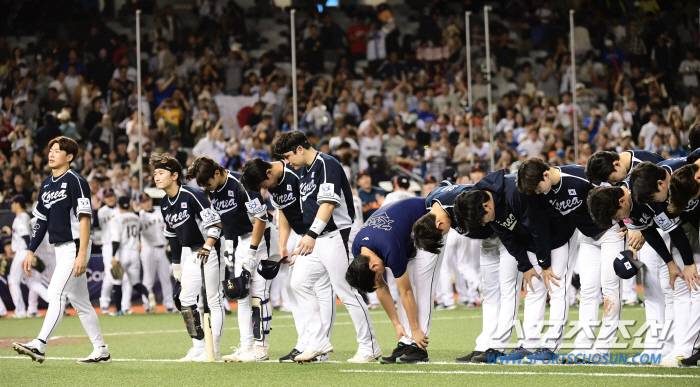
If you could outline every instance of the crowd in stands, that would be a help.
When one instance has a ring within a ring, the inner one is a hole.
[[[78,141],[82,150],[72,166],[89,180],[97,207],[100,203],[101,188],[111,187],[120,195],[138,196],[138,165],[152,152],[171,151],[185,167],[197,156],[207,155],[235,170],[252,157],[273,158],[269,146],[276,133],[293,129],[296,113],[299,127],[312,138],[317,149],[339,158],[352,182],[359,170],[369,170],[374,180],[389,180],[394,174],[412,172],[413,177],[439,176],[448,165],[466,177],[475,163],[489,169],[492,155],[497,168],[515,169],[526,157],[541,157],[552,165],[585,164],[591,154],[600,150],[648,149],[669,158],[685,155],[689,147],[689,129],[700,117],[699,73],[697,7],[690,2],[582,0],[575,14],[575,84],[572,80],[568,11],[546,1],[506,0],[487,2],[494,7],[490,17],[491,77],[486,71],[483,1],[409,1],[389,7],[299,8],[296,14],[296,42],[290,42],[288,9],[246,9],[233,1],[205,0],[187,11],[165,2],[130,1],[121,9],[76,10],[84,22],[68,27],[50,23],[38,28],[21,8],[6,28],[0,28],[0,190],[3,201],[21,193],[35,201],[39,183],[50,173],[45,170],[48,140],[62,134]],[[137,96],[137,56],[134,36],[122,32],[135,30],[134,10],[142,7],[141,100]],[[467,84],[464,13],[471,9],[472,84]],[[298,111],[293,110],[290,44],[296,44]],[[490,77],[494,104],[490,109],[485,101]],[[272,38],[264,31],[271,25],[284,30]],[[53,7],[32,10],[44,20]],[[143,156],[138,152],[139,132],[144,137]],[[152,186],[149,170],[145,169],[144,186]],[[234,117],[228,104],[241,105]],[[475,101],[471,107],[467,102],[470,87]],[[578,160],[574,148],[574,134],[578,137]],[[142,128],[138,124],[138,105],[142,111]],[[469,119],[473,126],[473,144],[469,135]],[[21,34],[37,36],[24,41]]]

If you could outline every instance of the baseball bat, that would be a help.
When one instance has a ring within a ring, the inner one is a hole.
[[[204,338],[207,357],[207,362],[215,362],[215,355],[212,332],[211,328],[210,315],[210,310],[208,304],[206,289],[206,285],[204,267],[204,262],[202,261],[200,266],[202,283],[202,291],[204,312],[203,314],[202,321],[204,333]]]

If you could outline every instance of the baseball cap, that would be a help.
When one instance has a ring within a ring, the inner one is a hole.
[[[425,179],[424,178],[424,183],[437,183],[437,182],[436,178],[432,175],[427,175]]]
[[[141,203],[149,200],[152,199],[148,194],[144,192],[139,197],[139,203]]]
[[[406,189],[408,189],[410,185],[410,181],[408,176],[404,175],[396,175],[394,179],[394,183],[399,187]]]
[[[126,196],[123,196],[118,198],[118,204],[120,208],[124,209],[128,209],[130,206],[130,198]]]
[[[633,255],[632,251],[628,250],[624,250],[619,253],[615,260],[613,264],[615,272],[620,278],[624,279],[628,279],[634,277],[638,272],[644,264],[644,263],[637,259],[633,259]]]
[[[458,176],[457,171],[453,168],[448,166],[443,170],[442,174],[443,180],[446,180],[452,183],[455,183]]]
[[[26,208],[26,199],[23,195],[19,194],[16,194],[10,201],[10,203],[18,203],[24,208]]]
[[[363,176],[370,176],[371,178],[371,175],[369,171],[365,169],[359,171],[356,177],[356,179],[358,179]]]
[[[472,166],[471,172],[482,172],[486,173],[487,172],[485,167],[484,165],[480,163],[477,163]]]
[[[105,188],[103,191],[103,196],[105,197],[110,196],[114,196],[115,194],[115,192],[113,188]]]
[[[268,280],[271,280],[275,278],[279,271],[279,269],[282,263],[282,260],[276,262],[269,260],[264,260],[259,263],[257,268],[257,272],[264,278]]]

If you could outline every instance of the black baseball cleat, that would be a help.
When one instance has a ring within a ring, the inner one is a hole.
[[[302,352],[298,351],[295,347],[290,353],[278,359],[280,363],[281,362],[293,363],[294,362],[294,358],[302,354]]]
[[[681,367],[696,367],[700,366],[700,348],[696,348],[693,355],[687,358],[680,360],[679,361],[678,365]]]
[[[12,345],[14,350],[21,355],[26,355],[30,357],[33,361],[37,361],[42,364],[45,359],[44,353],[40,351],[37,347],[33,346],[32,343],[24,344],[14,342]]]
[[[401,342],[399,342],[396,348],[392,352],[390,356],[381,357],[378,363],[385,364],[395,364],[397,359],[403,355],[409,350],[410,346]]]
[[[534,353],[530,351],[521,346],[516,348],[515,348],[508,354],[515,358],[515,360],[524,358]]]
[[[414,342],[409,348],[402,356],[396,359],[396,364],[405,364],[428,363],[429,361],[428,354],[426,350],[419,348]]]
[[[483,351],[478,351],[474,350],[474,351],[470,353],[465,356],[461,357],[455,359],[456,363],[471,363],[473,357],[478,356],[484,353]]]
[[[490,348],[478,355],[473,356],[471,360],[472,363],[487,363],[490,361],[495,361],[500,356],[504,356],[506,353],[492,348]]]

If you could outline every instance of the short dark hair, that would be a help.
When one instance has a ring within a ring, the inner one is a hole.
[[[272,142],[272,151],[275,156],[280,157],[285,153],[292,151],[296,153],[297,148],[300,146],[307,150],[310,146],[307,136],[301,131],[296,130],[294,131],[281,132]]]
[[[645,204],[653,202],[653,195],[659,192],[657,182],[666,179],[666,171],[664,168],[649,162],[644,162],[637,165],[631,172],[629,184],[630,190],[636,201],[640,203]]]
[[[534,194],[540,182],[544,181],[544,173],[550,170],[550,166],[538,157],[532,157],[523,162],[518,169],[516,177],[516,183],[519,191],[528,194]]]
[[[222,174],[225,172],[225,168],[209,157],[203,156],[205,157],[198,157],[188,169],[186,176],[187,180],[195,180],[200,187],[205,187],[210,179],[214,178],[216,170]]]
[[[263,181],[267,179],[266,171],[272,169],[272,164],[258,157],[256,157],[247,161],[243,168],[242,177],[241,181],[246,190],[251,190],[255,191],[260,190]]]
[[[483,227],[482,223],[483,219],[486,214],[483,204],[489,201],[490,197],[485,190],[470,190],[459,194],[455,199],[453,210],[456,218],[461,227],[466,229],[469,233],[477,232]]]
[[[606,229],[610,228],[612,225],[617,212],[620,208],[619,199],[623,197],[624,193],[623,189],[620,187],[594,187],[589,193],[587,199],[589,213],[596,224],[600,227]]]
[[[593,184],[598,184],[601,182],[607,182],[611,174],[615,172],[614,162],[620,160],[619,154],[609,151],[598,151],[591,156],[588,161],[584,172],[587,179]]]
[[[149,164],[154,167],[161,163],[165,165],[170,170],[171,174],[177,173],[178,175],[176,180],[178,185],[182,185],[182,176],[181,178],[183,168],[176,158],[168,153],[163,153],[161,154],[154,154],[150,157]]]
[[[443,246],[443,233],[435,226],[436,218],[435,214],[427,213],[417,220],[412,227],[412,237],[414,240],[414,244],[416,248],[424,250],[434,254],[439,254],[440,250]]]
[[[699,148],[700,148],[700,122],[697,122],[693,125],[692,125],[688,133],[688,136],[690,147],[691,152]]]
[[[65,151],[67,155],[73,155],[73,161],[78,154],[79,149],[78,145],[76,141],[70,138],[64,136],[60,136],[53,139],[49,142],[48,147],[50,150],[54,144],[58,144],[60,150]]]
[[[690,164],[682,167],[675,171],[671,176],[669,188],[670,193],[668,210],[672,213],[680,213],[687,207],[688,203],[700,190],[700,184],[695,179],[695,174],[700,170],[700,166],[696,164]]]
[[[354,258],[348,267],[345,277],[346,280],[350,286],[364,292],[369,293],[374,292],[376,288],[375,273],[369,268],[369,257],[361,254]]]

